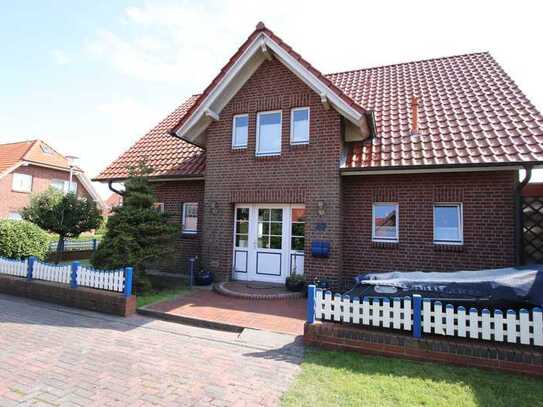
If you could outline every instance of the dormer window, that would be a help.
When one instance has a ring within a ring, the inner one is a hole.
[[[310,110],[307,106],[302,108],[296,108],[291,110],[291,144],[309,144],[309,122]]]
[[[242,149],[247,147],[248,137],[248,114],[240,114],[233,117],[233,124],[232,147],[234,149]]]
[[[282,124],[281,111],[271,111],[269,112],[262,112],[258,113],[257,118],[256,150],[256,156],[264,156],[279,155],[281,152],[281,128]]]

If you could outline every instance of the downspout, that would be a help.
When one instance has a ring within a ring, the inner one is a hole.
[[[515,206],[515,266],[522,266],[525,261],[524,257],[523,236],[523,215],[522,194],[522,190],[526,185],[530,181],[532,173],[532,166],[524,166],[526,173],[524,179],[520,182],[516,186],[514,194]]]
[[[124,196],[124,192],[116,189],[112,186],[113,182],[111,179],[108,183],[108,188],[113,192],[121,196]]]

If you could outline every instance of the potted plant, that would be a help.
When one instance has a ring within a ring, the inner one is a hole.
[[[199,272],[195,273],[194,277],[194,281],[196,285],[200,286],[204,286],[212,284],[214,279],[214,276],[212,272],[201,269]]]
[[[299,292],[303,290],[304,290],[305,285],[305,281],[302,275],[294,274],[292,274],[286,278],[285,284],[286,288],[288,291]]]
[[[313,283],[316,287],[321,289],[324,290],[328,290],[330,289],[330,285],[327,280],[323,279],[322,280],[318,277],[316,277],[313,282]]]

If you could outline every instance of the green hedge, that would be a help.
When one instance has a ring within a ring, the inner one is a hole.
[[[18,259],[25,258],[31,256],[35,256],[43,260],[47,254],[50,239],[47,233],[36,225],[27,221],[17,220],[0,220],[0,256],[9,258]]]

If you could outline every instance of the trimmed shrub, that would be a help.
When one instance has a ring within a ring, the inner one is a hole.
[[[50,240],[49,236],[46,232],[36,225],[27,221],[19,220],[0,220],[0,256],[15,259],[20,259],[35,255],[39,259],[43,260],[47,254]]]

